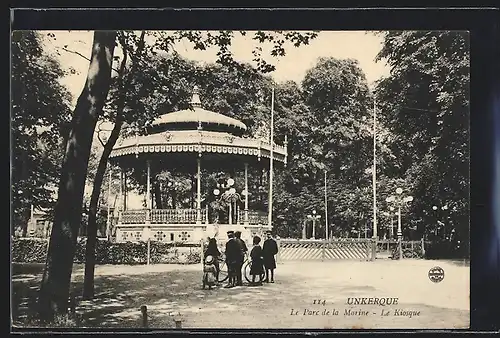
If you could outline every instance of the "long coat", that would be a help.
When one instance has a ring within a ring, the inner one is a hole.
[[[239,262],[241,254],[241,249],[239,244],[235,238],[232,238],[227,241],[225,249],[226,261],[227,265],[234,265],[234,264]]]
[[[261,245],[257,245],[252,248],[250,255],[252,261],[250,269],[250,275],[260,275],[264,274],[263,260],[262,255],[262,248],[259,246]]]
[[[275,269],[276,267],[275,255],[278,253],[278,248],[277,244],[275,240],[271,238],[272,239],[266,239],[263,244],[262,253],[264,265],[267,269]]]
[[[241,263],[243,263],[245,259],[245,255],[248,250],[248,249],[244,241],[240,238],[235,238],[236,241],[240,247],[241,253],[239,261]]]

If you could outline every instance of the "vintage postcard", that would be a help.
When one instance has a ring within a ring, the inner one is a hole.
[[[463,31],[15,31],[11,33],[12,235],[11,322],[13,328],[133,329],[464,329],[470,327],[469,282],[469,32]]]

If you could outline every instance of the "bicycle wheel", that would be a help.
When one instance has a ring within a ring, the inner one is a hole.
[[[228,269],[226,264],[225,261],[221,261],[219,267],[218,282],[222,283],[223,282],[227,280],[229,276],[228,275]]]
[[[251,282],[250,269],[251,265],[251,261],[247,261],[244,266],[244,274],[246,281],[250,283]]]
[[[250,274],[251,264],[252,262],[250,261],[245,262],[244,271],[245,278],[249,284],[252,280],[252,276]],[[260,277],[259,282],[263,282],[265,278],[265,273],[264,273],[260,275]]]

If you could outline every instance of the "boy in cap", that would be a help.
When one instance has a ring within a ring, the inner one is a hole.
[[[250,275],[252,276],[252,280],[250,286],[262,285],[262,276],[264,275],[264,271],[262,253],[262,249],[259,244],[262,239],[258,236],[254,236],[253,241],[253,247],[250,253],[251,260]],[[259,280],[260,281],[256,282],[256,276],[259,276]]]
[[[239,244],[240,248],[240,254],[237,262],[238,264],[236,268],[236,283],[239,287],[243,285],[242,280],[242,268],[244,263],[245,257],[246,252],[247,253],[248,249],[245,243],[241,238],[241,232],[239,231],[235,231],[234,233],[235,237],[235,241]]]
[[[204,260],[203,275],[203,279],[202,281],[203,285],[203,289],[205,289],[205,286],[208,286],[210,290],[216,283],[216,278],[217,270],[214,264],[214,257],[211,255],[207,255]]]
[[[269,282],[274,283],[274,270],[276,267],[275,255],[278,253],[278,247],[276,241],[272,237],[271,231],[266,231],[267,239],[264,241],[262,249],[262,255],[264,264],[266,271],[266,278],[265,280],[268,284]],[[270,279],[268,278],[270,273]]]
[[[224,287],[229,288],[236,286],[236,274],[240,252],[240,246],[234,237],[234,231],[227,231],[228,239],[225,247],[226,263],[228,270],[228,284]]]

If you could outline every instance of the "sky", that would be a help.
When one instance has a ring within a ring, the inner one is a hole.
[[[265,59],[271,62],[276,66],[276,70],[270,74],[277,82],[292,80],[300,84],[307,70],[313,67],[319,57],[351,58],[357,59],[370,84],[382,77],[389,75],[389,68],[383,61],[375,62],[375,58],[381,47],[382,38],[369,32],[361,31],[322,31],[310,44],[296,48],[290,45],[286,45],[286,56],[275,59],[269,56],[270,45],[263,45],[263,55],[269,55]],[[46,47],[48,51],[58,51],[62,67],[67,70],[71,68],[76,69],[76,74],[65,77],[62,81],[69,89],[73,96],[74,105],[84,84],[88,65],[87,59],[90,55],[90,47],[92,43],[92,31],[55,31],[56,40],[47,40]],[[230,49],[237,61],[253,63],[252,49],[259,44],[248,36],[244,37],[237,34]],[[215,62],[217,49],[213,48],[205,51],[198,51],[193,49],[191,43],[182,41],[173,48],[180,54],[189,59],[202,62]],[[117,49],[116,54],[121,54]]]

